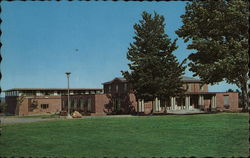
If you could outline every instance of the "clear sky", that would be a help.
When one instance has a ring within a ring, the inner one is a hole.
[[[1,65],[2,76],[1,86],[3,90],[14,88],[63,88],[67,87],[67,81],[65,72],[69,71],[72,73],[70,77],[70,86],[74,88],[102,88],[102,83],[111,80],[115,77],[121,77],[120,70],[128,70],[126,55],[129,44],[133,42],[134,31],[133,25],[141,19],[141,12],[146,11],[152,13],[155,11],[165,17],[166,28],[164,29],[171,39],[177,38],[175,32],[182,24],[180,16],[185,12],[185,2],[86,2],[69,2],[2,2],[2,12],[1,17],[3,21],[1,26],[2,32],[1,40],[3,44],[1,52],[3,59]],[[192,51],[186,49],[186,45],[181,38],[177,43],[179,47],[175,54],[180,62],[189,55]],[[236,85],[230,85],[223,82],[218,85],[208,87],[210,91],[225,91],[230,88],[236,89]],[[186,70],[185,75],[192,76],[192,73]]]

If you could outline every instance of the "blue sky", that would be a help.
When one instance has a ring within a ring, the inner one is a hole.
[[[70,79],[70,86],[76,88],[102,88],[102,83],[121,76],[120,70],[128,70],[126,55],[129,44],[133,42],[134,31],[133,25],[141,19],[141,12],[146,11],[152,13],[155,11],[165,17],[166,28],[164,29],[171,39],[177,38],[175,32],[182,24],[180,16],[185,12],[185,2],[175,2],[170,2],[2,2],[2,12],[1,17],[3,21],[1,27],[3,33],[1,39],[3,46],[1,51],[3,59],[1,65],[1,71],[3,75],[1,82],[1,86],[3,90],[14,88],[66,88],[67,82],[65,72],[69,71],[72,73]],[[186,45],[181,38],[177,43],[179,47],[174,53],[180,62],[189,55],[192,51],[186,49]],[[218,85],[210,86],[209,91],[225,91],[230,88],[236,89],[236,85],[230,85],[223,82]],[[192,76],[192,73],[186,69],[185,76]]]

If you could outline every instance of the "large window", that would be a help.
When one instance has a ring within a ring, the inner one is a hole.
[[[124,90],[126,93],[127,89],[127,83],[124,83]]]
[[[121,108],[121,102],[120,98],[114,98],[114,102],[113,100],[114,104],[114,109],[115,111],[119,111]]]
[[[41,104],[41,108],[44,109],[48,109],[49,105],[50,104]]]
[[[78,109],[77,108],[78,100],[78,98],[74,98],[74,110]]]
[[[111,90],[111,85],[108,85],[108,91],[110,94]]]
[[[83,110],[84,110],[84,102],[83,98],[80,98],[80,109]]]
[[[118,85],[116,85],[116,92],[118,92]]]
[[[92,108],[91,110],[91,103],[92,105],[91,101],[92,102],[91,98],[88,98],[87,107],[87,111],[90,112],[91,112]]]
[[[200,85],[200,91],[203,91],[204,90],[204,86],[202,85]]]
[[[192,84],[188,84],[188,91],[191,91],[192,88]]]
[[[228,95],[224,95],[224,106],[227,108],[229,108],[229,96]]]

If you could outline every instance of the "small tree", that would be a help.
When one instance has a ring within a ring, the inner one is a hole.
[[[1,102],[0,105],[0,113],[5,113],[7,109],[7,103]]]

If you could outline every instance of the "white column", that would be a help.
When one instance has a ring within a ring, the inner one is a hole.
[[[186,97],[185,109],[189,109],[188,104],[188,98],[189,96]]]
[[[171,110],[173,110],[173,97],[171,97]]]
[[[201,96],[201,105],[204,106],[204,96]]]
[[[215,93],[214,100],[214,108],[216,108],[217,107],[216,102],[216,95]]]
[[[138,100],[138,107],[137,111],[140,112],[141,110],[141,102],[142,101]]]
[[[215,101],[214,96],[212,96],[211,103],[211,107],[214,108],[214,99]]]
[[[191,99],[191,96],[188,96],[188,109],[190,109],[191,100],[190,102]]]
[[[176,99],[177,98],[173,97],[173,106],[175,110],[176,108]]]
[[[141,111],[144,112],[144,98],[141,102]]]
[[[158,98],[155,98],[155,111],[158,112]]]
[[[201,96],[199,94],[198,105],[201,105]]]
[[[160,100],[158,100],[158,103],[159,111],[161,111],[161,108],[160,103],[161,105]]]
[[[190,102],[189,101],[190,96],[186,96],[185,99],[185,109],[189,109]]]

